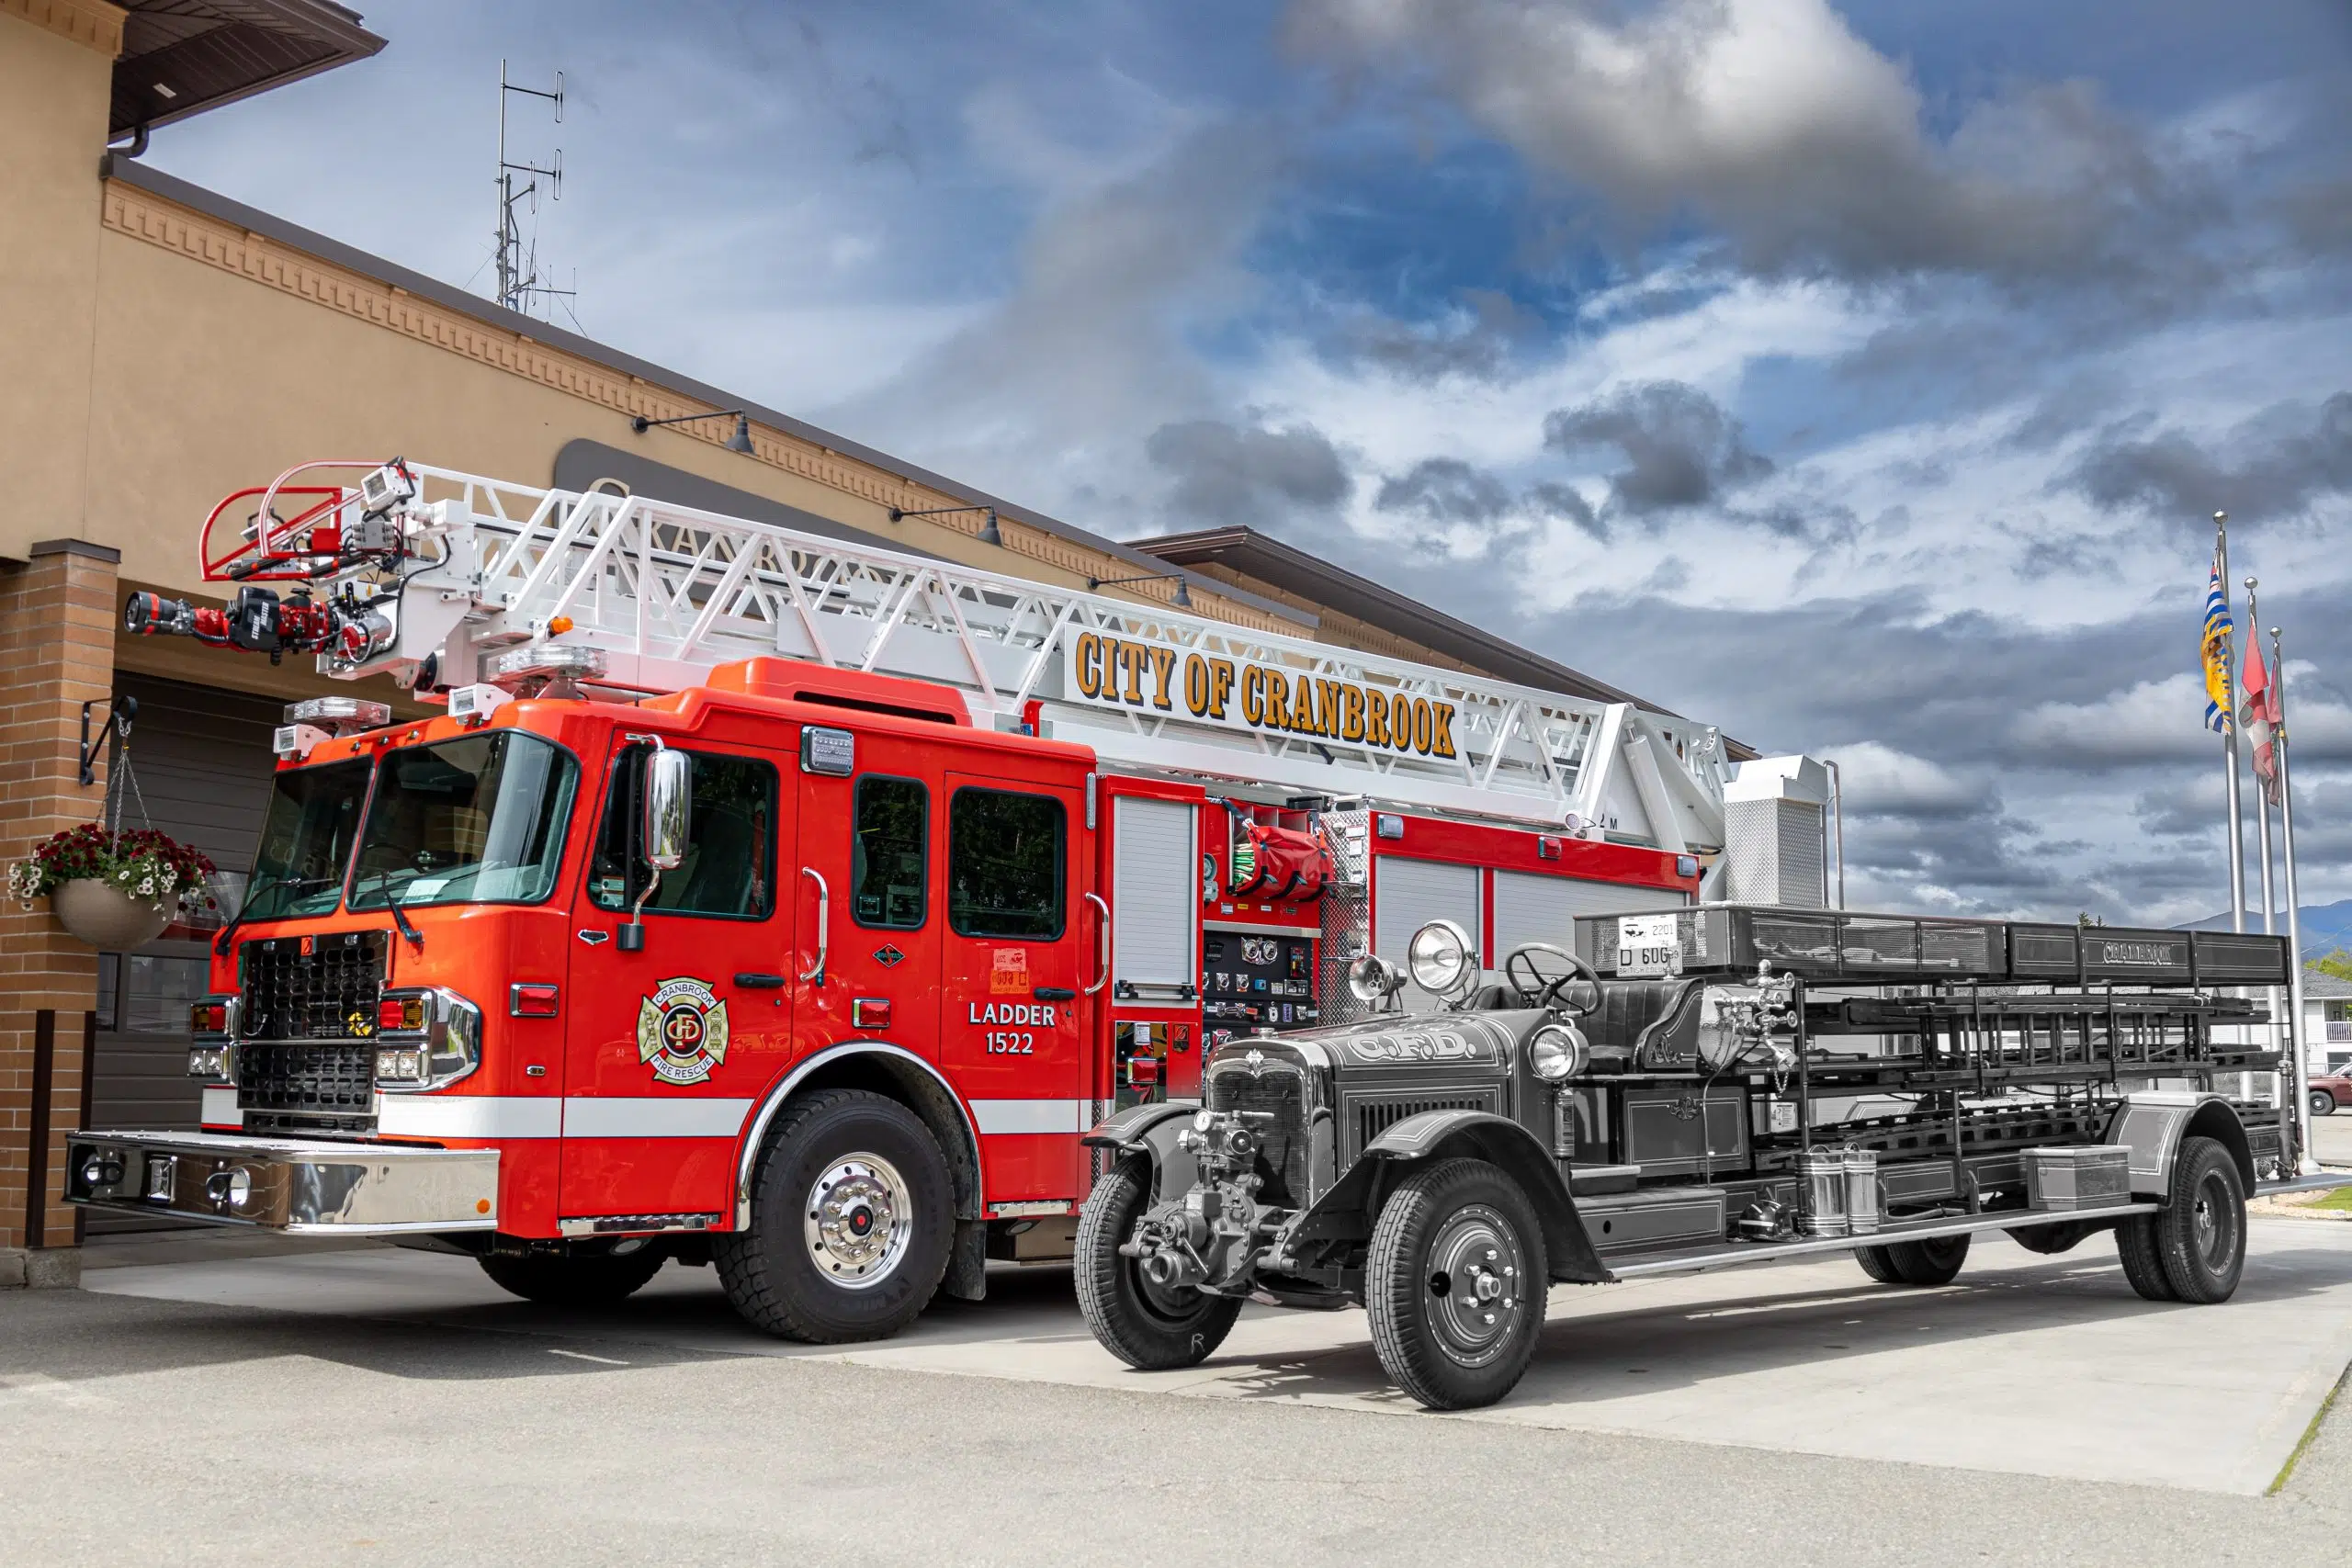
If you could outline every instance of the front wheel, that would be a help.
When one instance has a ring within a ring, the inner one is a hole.
[[[1503,1171],[1485,1161],[1457,1157],[1408,1176],[1382,1205],[1366,1261],[1365,1295],[1376,1353],[1387,1375],[1425,1408],[1459,1409],[1492,1404],[1519,1382],[1533,1355],[1546,1307],[1548,1268],[1542,1228],[1525,1194]]]
[[[1187,1286],[1165,1286],[1147,1279],[1138,1261],[1117,1250],[1130,1237],[1150,1201],[1153,1171],[1149,1157],[1141,1154],[1125,1156],[1097,1183],[1082,1207],[1074,1249],[1073,1272],[1082,1314],[1098,1341],[1127,1364],[1146,1371],[1195,1366],[1216,1349],[1233,1326],[1243,1303],[1238,1298],[1219,1296]]]
[[[786,1111],[762,1151],[752,1185],[752,1225],[744,1232],[713,1237],[713,1260],[731,1304],[752,1325],[781,1337],[821,1344],[887,1337],[910,1323],[929,1303],[944,1272],[955,1222],[946,1161],[928,1128],[907,1106],[868,1090],[833,1089],[812,1093]]]
[[[2308,1097],[2310,1111],[2312,1115],[2332,1115],[2336,1108],[2336,1102],[2332,1093],[2323,1089],[2310,1090]]]

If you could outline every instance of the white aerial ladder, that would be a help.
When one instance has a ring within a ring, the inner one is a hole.
[[[1724,845],[1724,785],[1730,770],[1716,729],[1628,705],[1589,700],[1138,603],[632,495],[544,489],[398,461],[307,464],[222,503],[207,525],[198,564],[212,581],[300,582],[322,608],[301,613],[334,632],[285,647],[317,649],[321,671],[343,680],[381,675],[420,691],[480,682],[525,648],[595,648],[603,669],[590,683],[638,694],[699,684],[715,665],[766,655],[936,682],[958,690],[977,724],[1081,742],[1118,769],[1540,825],[1555,832],[1700,854]],[[261,497],[235,547],[214,557],[209,534],[233,502]],[[290,481],[319,469],[360,471],[357,483],[297,486]],[[273,508],[292,497],[319,499],[288,522]]]

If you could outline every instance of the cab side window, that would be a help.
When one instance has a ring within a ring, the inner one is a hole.
[[[662,875],[644,905],[645,910],[722,918],[764,919],[774,908],[777,770],[763,760],[693,751],[689,843],[682,864]],[[616,759],[589,876],[590,897],[598,908],[620,912],[631,908],[652,876],[641,855],[642,793],[648,747],[630,747]]]
[[[963,788],[951,800],[948,879],[950,928],[961,936],[1049,941],[1061,936],[1065,917],[1066,819],[1062,803],[1050,796],[982,788]]]
[[[856,924],[868,928],[909,931],[920,929],[927,918],[928,828],[928,790],[918,781],[876,775],[860,776],[855,785],[852,857],[852,914]]]

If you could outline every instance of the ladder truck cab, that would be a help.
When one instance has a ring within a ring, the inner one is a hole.
[[[212,942],[210,992],[192,1008],[202,1132],[84,1129],[70,1137],[69,1197],[95,1206],[300,1233],[366,1235],[473,1256],[499,1285],[538,1301],[617,1300],[672,1260],[712,1264],[744,1317],[775,1334],[821,1342],[894,1333],[939,1292],[978,1299],[989,1263],[1070,1258],[1080,1206],[1111,1156],[1082,1138],[1110,1115],[1196,1099],[1211,1050],[1363,1015],[1347,972],[1441,914],[1465,923],[1484,950],[1538,937],[1568,943],[1579,911],[1688,907],[1722,847],[1722,753],[1715,732],[1680,720],[627,495],[537,490],[399,462],[309,465],[221,502],[200,535],[199,567],[232,595],[221,610],[133,593],[126,626],[388,682],[430,710],[414,719],[357,694],[290,705],[247,895]]]

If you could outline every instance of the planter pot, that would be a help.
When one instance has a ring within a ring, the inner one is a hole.
[[[159,909],[153,901],[127,895],[107,883],[95,879],[76,879],[56,888],[51,895],[52,910],[71,935],[103,952],[124,952],[154,939],[169,923],[172,909],[168,901]]]

